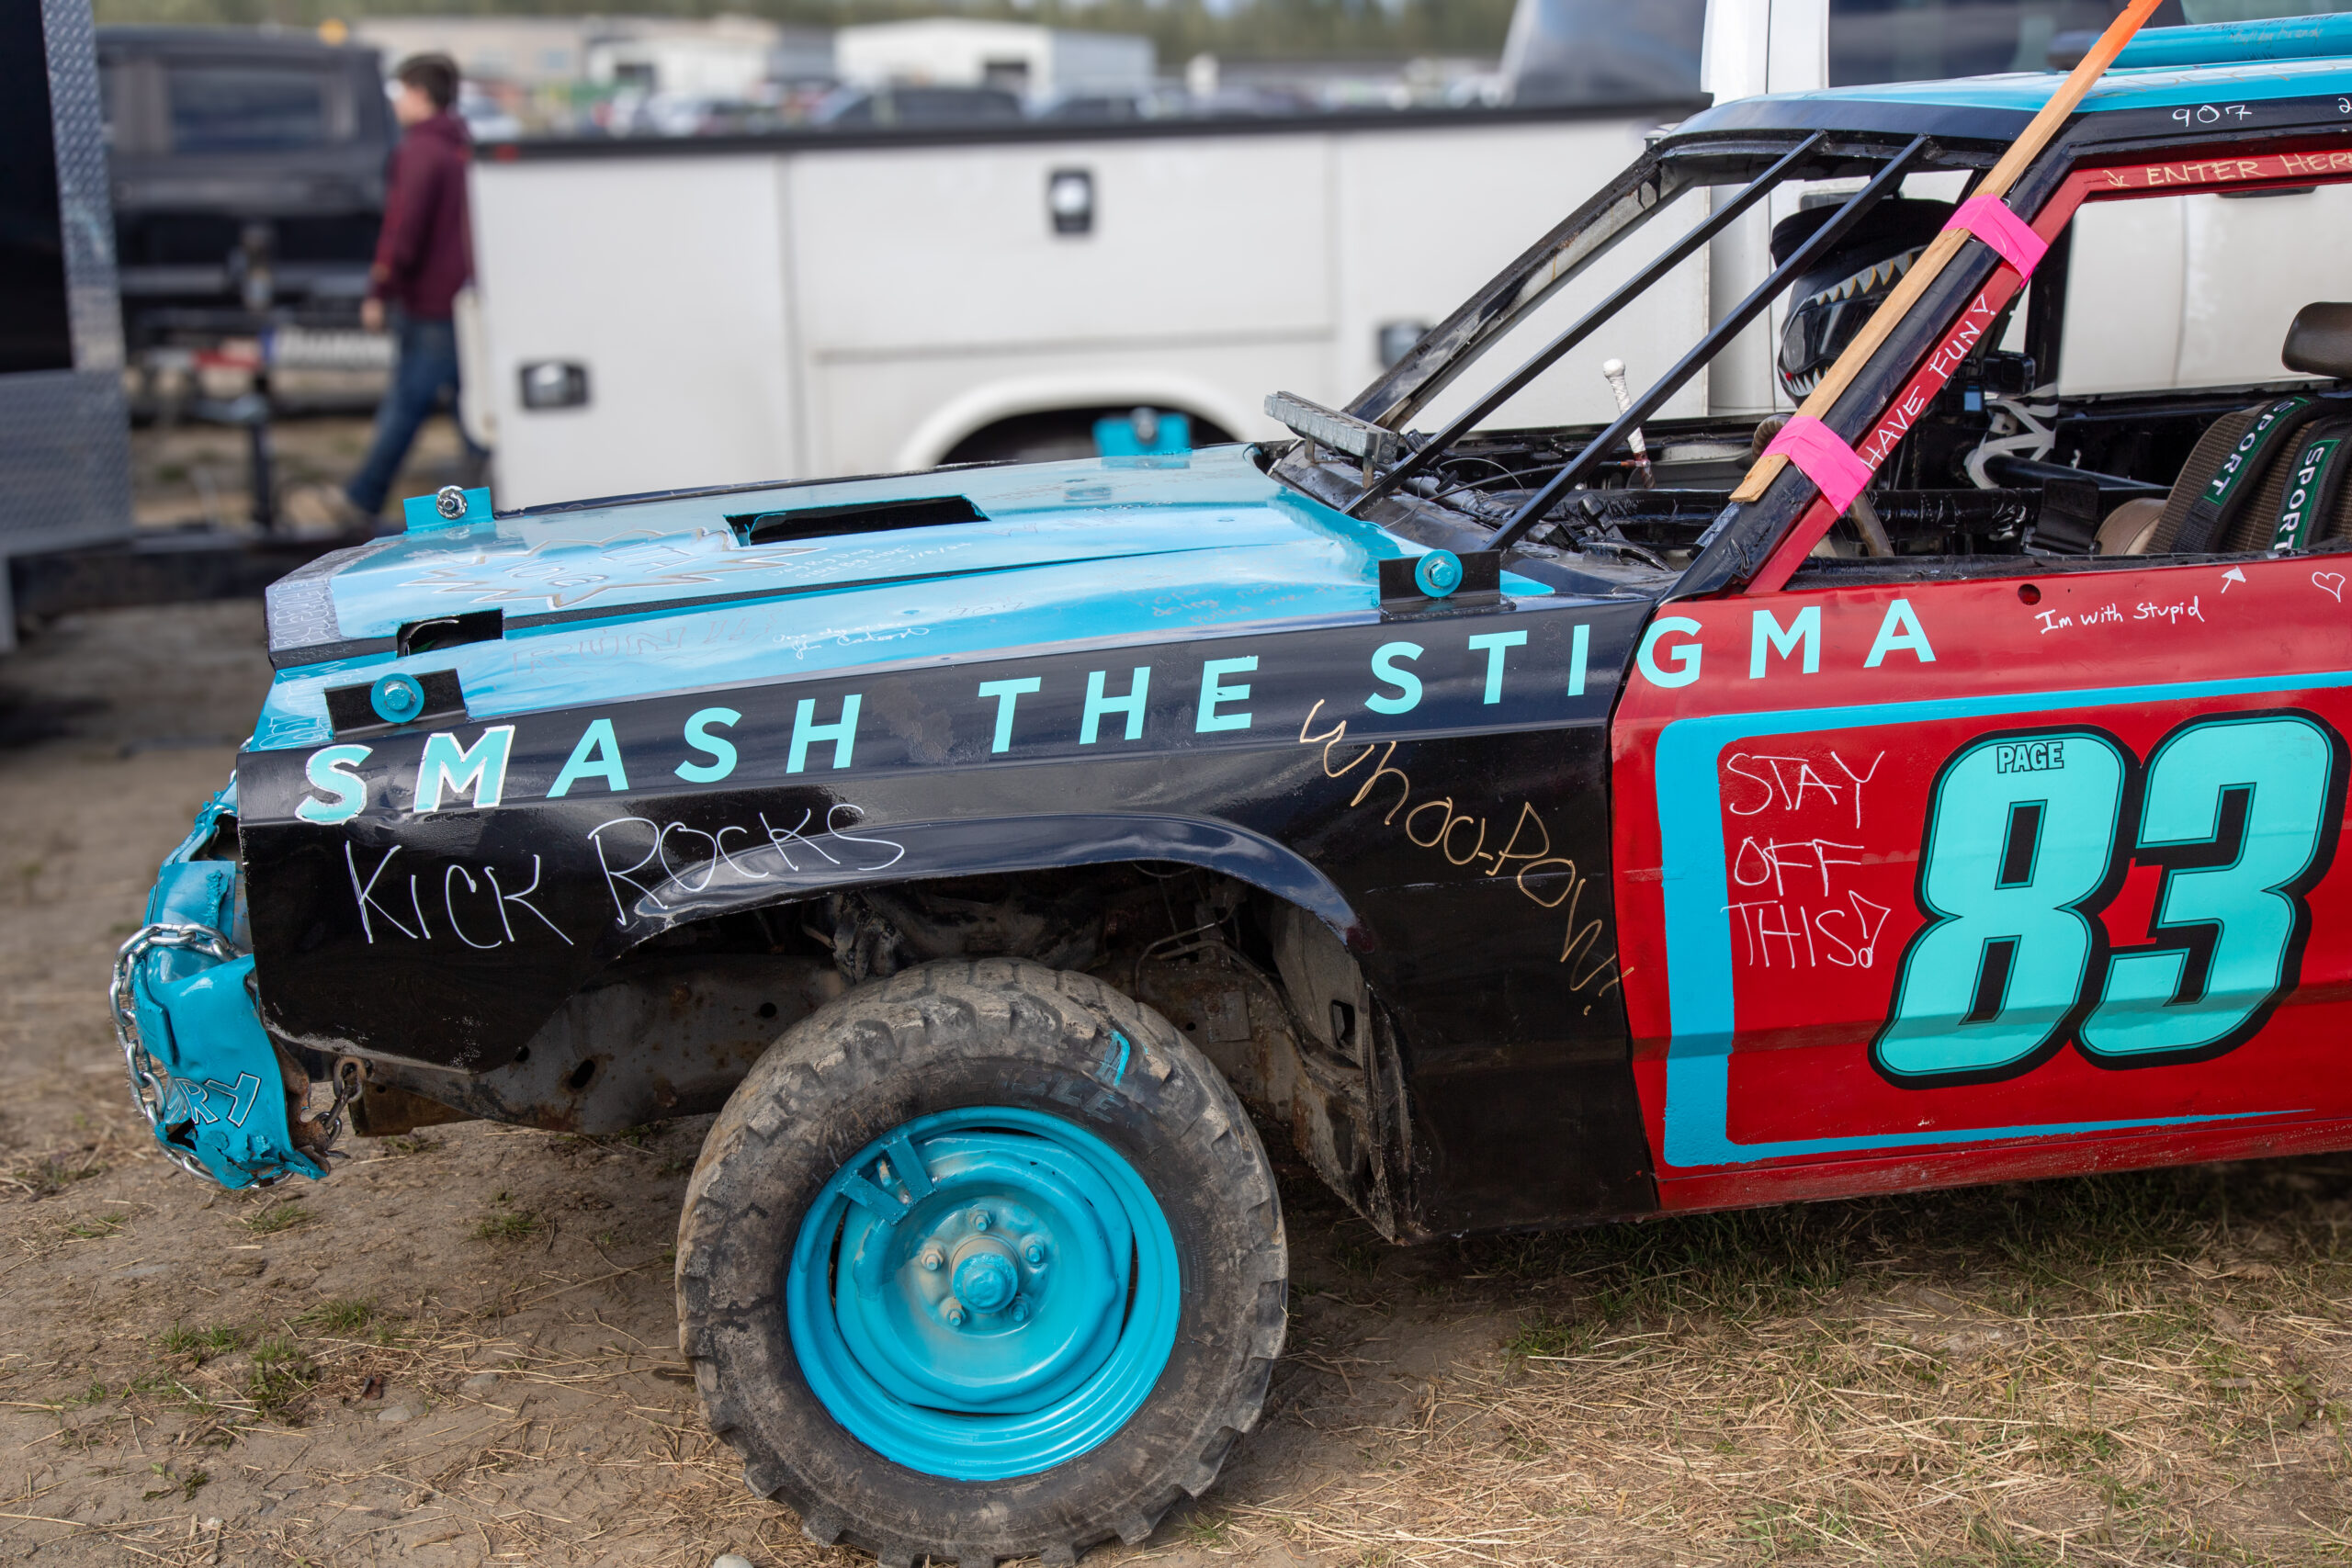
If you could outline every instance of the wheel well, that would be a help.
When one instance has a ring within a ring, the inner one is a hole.
[[[1409,1232],[1410,1128],[1395,1027],[1343,942],[1313,912],[1224,873],[1181,863],[1126,862],[858,886],[681,923],[639,945],[569,1001],[509,1064],[471,1077],[369,1064],[369,1079],[475,1114],[580,1132],[610,1131],[664,1117],[717,1110],[772,1040],[835,995],[919,964],[958,957],[1018,957],[1091,975],[1159,1012],[1213,1064],[1261,1119],[1281,1128],[1316,1172],[1387,1235]]]
[[[1386,1235],[1406,1233],[1411,1152],[1409,1115],[1394,1025],[1346,945],[1314,912],[1226,874],[1177,862],[1112,863],[846,889],[806,905],[799,935],[830,956],[849,986],[941,957],[1017,956],[1090,974],[1161,1013],[1210,1060],[1260,1117],[1288,1131],[1292,1144],[1322,1178]]]
[[[1036,411],[1001,418],[961,437],[939,460],[944,464],[1004,460],[1047,461],[1091,457],[1098,454],[1092,432],[1096,421],[1106,417],[1125,418],[1135,412],[1136,403]],[[1191,444],[1196,447],[1230,443],[1237,438],[1216,422],[1193,409],[1146,404],[1160,412],[1182,413],[1191,423]]]

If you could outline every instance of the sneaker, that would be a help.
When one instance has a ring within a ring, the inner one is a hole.
[[[337,486],[315,484],[296,488],[282,500],[280,514],[284,530],[294,536],[316,538],[372,533],[376,521],[348,498]]]

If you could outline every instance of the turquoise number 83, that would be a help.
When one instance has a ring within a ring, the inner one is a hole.
[[[2118,952],[2109,961],[2100,997],[2078,1032],[2085,1052],[2113,1066],[2189,1059],[2227,1050],[2251,1035],[2294,981],[2311,918],[2301,896],[2330,853],[2341,812],[2337,739],[2307,715],[2268,714],[2186,725],[2158,744],[2148,765],[2136,858],[2165,866],[2147,947]]]
[[[1955,755],[1935,784],[1922,858],[1917,900],[1931,920],[1905,946],[1888,1021],[1872,1045],[1873,1063],[1894,1082],[1919,1085],[1976,1081],[2014,1075],[2073,1036],[2089,1057],[2111,1066],[2146,1066],[2219,1055],[2251,1036],[2296,982],[2311,917],[2302,897],[2331,861],[2343,805],[2345,743],[2310,714],[2272,712],[2191,720],[2159,741],[2143,773],[2113,738],[2088,729],[1988,736]],[[2146,945],[2114,950],[2098,916],[2134,861],[2162,868]],[[2136,832],[2124,841],[2119,831],[2136,795]]]
[[[2062,1038],[2104,943],[2102,930],[2083,908],[2107,893],[2130,759],[2119,743],[2100,732],[2077,730],[1996,736],[1976,742],[1950,761],[1934,787],[1918,882],[1918,901],[1932,921],[1911,940],[1900,963],[1892,1013],[1872,1049],[1881,1071],[1899,1082],[1953,1081],[2004,1074],[2030,1064]]]

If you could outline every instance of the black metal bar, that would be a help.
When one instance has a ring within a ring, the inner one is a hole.
[[[1766,196],[1784,176],[1790,167],[1816,149],[1828,133],[1816,131],[1780,158],[1743,188],[1730,203],[1708,216],[1643,269],[1577,320],[1439,433],[1428,445],[1376,478],[1344,509],[1351,516],[1428,468],[1464,435],[1612,318],[1632,299],[1642,294]]]
[[[1447,387],[1549,294],[1553,284],[1536,285],[1537,276],[1558,270],[1562,282],[1611,250],[1690,183],[1679,170],[1670,170],[1654,149],[1646,151],[1617,176],[1600,186],[1422,336],[1406,355],[1340,408],[1352,416],[1396,428]],[[1581,245],[1589,232],[1595,241],[1575,263],[1564,259]],[[1766,156],[1777,156],[1792,139],[1784,137]],[[1619,213],[1629,202],[1635,211]]]
[[[1787,284],[1838,242],[1899,182],[1931,140],[1924,135],[1915,138],[1839,209],[1838,214],[1781,265],[1611,424],[1596,436],[1489,537],[1488,547],[1505,548],[1542,519],[1560,496],[1590,471],[1629,432],[1648,417],[1758,314]]]
[[[248,424],[249,479],[254,524],[265,535],[275,535],[277,525],[275,475],[270,425],[271,405],[270,374],[266,364],[254,374],[251,395],[257,402]]]
[[[1963,246],[1827,412],[1824,423],[1857,440],[1909,380],[1918,364],[1970,299],[1991,279],[2000,258],[1985,246]],[[1749,582],[1818,493],[1815,486],[1792,466],[1755,502],[1731,503],[1697,541],[1697,554],[1665,602],[1722,593]],[[2104,153],[2115,144],[2096,116],[2080,117],[2019,178],[2006,199],[2029,222],[2052,197],[2077,159],[2095,147]]]

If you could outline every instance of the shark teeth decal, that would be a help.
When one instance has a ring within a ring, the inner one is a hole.
[[[1923,253],[1926,247],[1922,245],[1864,268],[1803,300],[1800,308],[1833,303],[1852,298],[1857,294],[1890,286],[1903,276]]]

